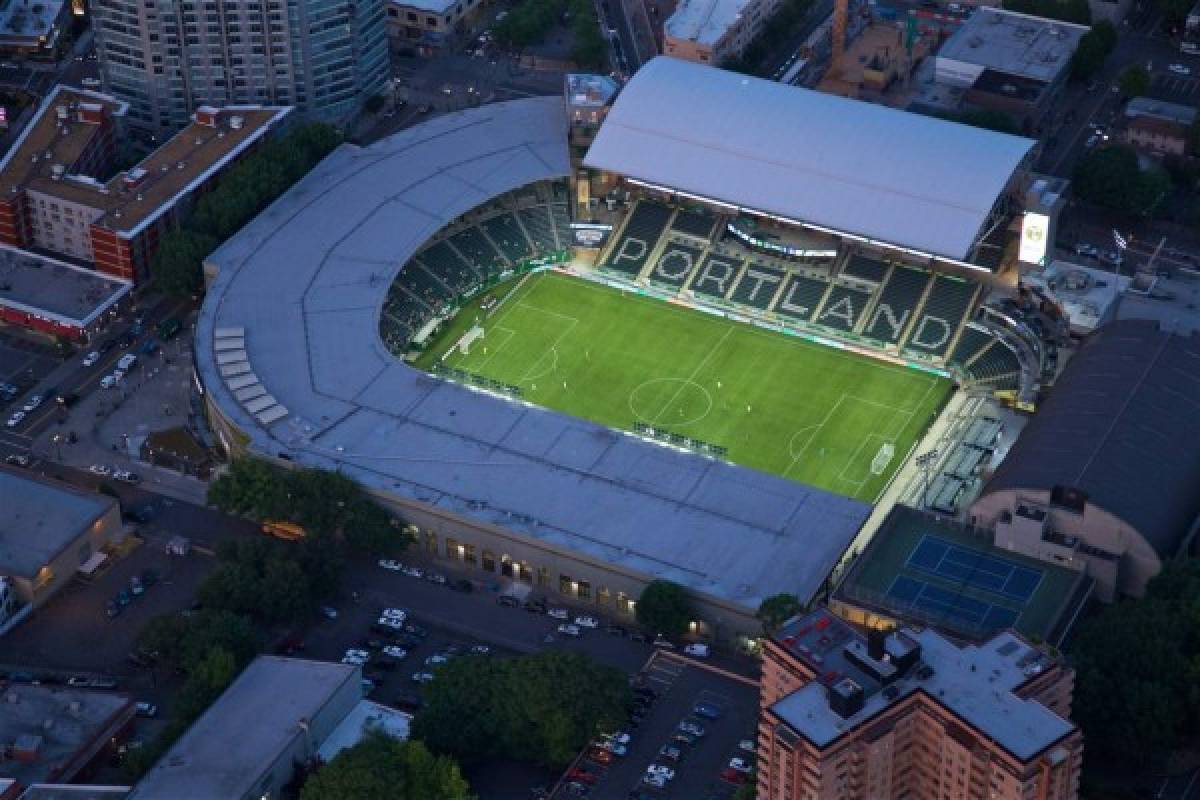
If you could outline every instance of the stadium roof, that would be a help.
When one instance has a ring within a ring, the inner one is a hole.
[[[997,199],[1033,145],[1031,140],[767,81],[667,57],[657,57],[641,68],[619,95],[585,158],[585,165],[709,199],[951,259],[966,260]]]
[[[539,180],[564,178],[570,171],[562,97],[525,99],[441,116],[365,148],[344,146],[208,259],[218,271],[201,313],[196,336],[197,368],[214,402],[266,453],[286,452],[300,464],[341,469],[369,486],[604,562],[637,576],[667,578],[744,608],[777,591],[812,597],[867,516],[866,504],[776,477],[651,443],[577,418],[484,394],[428,375],[395,359],[379,338],[379,317],[386,294],[400,268],[420,246],[448,222],[491,198]],[[264,425],[237,401],[221,379],[214,352],[216,332],[241,334],[249,367],[287,414]]]
[[[1050,395],[1013,445],[983,493],[1007,489],[1050,490],[1059,485],[1083,490],[1093,505],[1103,508],[1136,529],[1163,558],[1173,556],[1200,510],[1200,347],[1199,335],[1184,337],[1162,332],[1155,321],[1121,320],[1097,330],[1072,359]]]

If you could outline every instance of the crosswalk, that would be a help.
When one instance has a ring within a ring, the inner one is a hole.
[[[1200,94],[1200,79],[1195,77],[1174,75],[1169,73],[1155,73],[1152,78],[1151,85],[1151,95],[1162,100],[1173,100],[1191,98]]]

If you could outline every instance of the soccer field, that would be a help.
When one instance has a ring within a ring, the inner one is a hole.
[[[847,353],[784,335],[555,273],[530,276],[486,318],[472,302],[418,365],[432,367],[478,317],[485,333],[463,354],[454,349],[442,363],[520,387],[525,400],[627,431],[641,423],[727,448],[727,460],[872,502],[953,388],[949,380]]]

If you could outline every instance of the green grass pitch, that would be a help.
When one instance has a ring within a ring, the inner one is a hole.
[[[470,302],[417,363],[426,369],[445,355],[444,364],[520,387],[527,401],[628,431],[639,422],[725,447],[730,461],[872,502],[951,392],[951,381],[787,336],[556,273],[540,273],[519,284],[488,317]],[[451,347],[478,318],[486,335],[472,343],[466,355]]]

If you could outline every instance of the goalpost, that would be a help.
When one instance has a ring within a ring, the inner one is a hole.
[[[452,353],[457,350],[462,355],[469,355],[470,347],[476,340],[480,340],[485,338],[485,330],[481,325],[475,324],[460,337],[453,347],[449,348],[442,356],[443,361]]]
[[[871,471],[873,475],[881,475],[886,469],[888,465],[894,456],[895,448],[893,443],[888,442],[883,444],[872,462]]]

